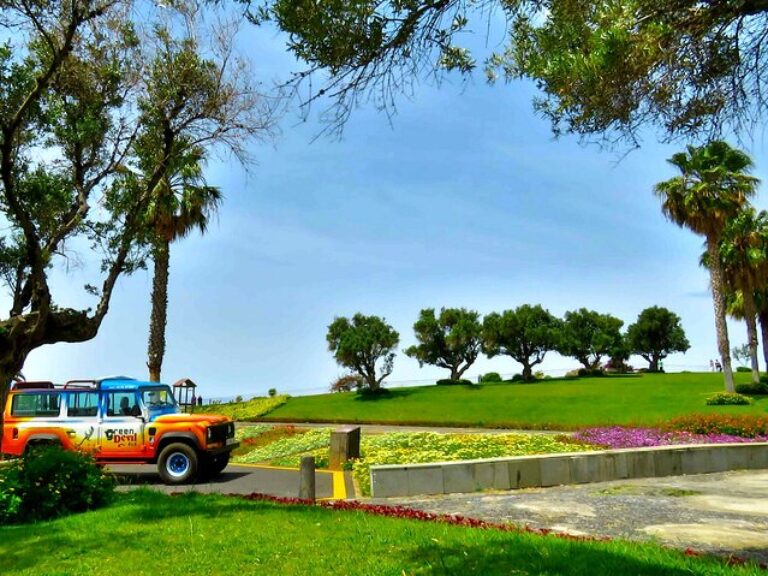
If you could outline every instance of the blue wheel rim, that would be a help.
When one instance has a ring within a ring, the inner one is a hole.
[[[190,466],[189,458],[185,454],[178,452],[174,452],[168,459],[166,465],[166,469],[169,474],[174,477],[181,477],[187,472]]]

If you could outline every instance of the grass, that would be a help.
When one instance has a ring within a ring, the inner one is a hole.
[[[0,527],[0,573],[6,576],[53,576],[196,575],[267,574],[295,575],[334,574],[357,575],[526,574],[610,576],[628,574],[647,576],[718,575],[762,574],[757,566],[730,567],[720,560],[693,557],[655,545],[624,542],[583,542],[553,537],[376,516],[360,512],[343,512],[304,506],[293,506],[192,493],[174,497],[147,491],[137,491],[122,495],[111,508],[32,525]]]
[[[193,412],[201,414],[208,414],[225,415],[235,420],[244,421],[252,421],[258,419],[265,414],[286,402],[289,396],[282,395],[268,398],[260,397],[255,397],[242,402],[234,402],[196,406]]]
[[[468,386],[433,386],[393,389],[387,394],[371,398],[358,395],[353,392],[296,397],[272,411],[262,419],[267,421],[391,423],[454,426],[502,427],[536,429],[573,429],[584,426],[620,424],[653,425],[676,416],[694,413],[743,414],[765,414],[768,410],[768,396],[758,396],[749,406],[706,406],[706,397],[723,389],[723,375],[716,373],[671,373],[597,377],[572,380],[558,379],[542,380],[532,384],[514,383],[487,384]],[[749,382],[750,374],[740,373],[734,375],[737,383]]]

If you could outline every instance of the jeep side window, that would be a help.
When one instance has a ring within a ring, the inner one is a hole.
[[[60,395],[57,393],[35,393],[31,394],[18,394],[14,396],[11,409],[11,415],[15,417],[58,417],[60,406]]]
[[[114,392],[107,394],[106,398],[107,406],[107,417],[138,416],[142,414],[136,400],[136,396],[134,392]]]
[[[98,410],[98,394],[94,392],[78,391],[78,392],[69,392],[67,402],[67,410],[68,416],[85,417],[93,417],[97,416]]]

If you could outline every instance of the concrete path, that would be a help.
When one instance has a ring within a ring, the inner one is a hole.
[[[126,491],[140,486],[168,493],[194,491],[205,493],[240,494],[260,493],[282,497],[299,497],[299,470],[293,469],[231,464],[217,477],[209,481],[179,486],[167,486],[161,482],[155,465],[114,465],[107,467],[116,477],[119,483],[118,490]],[[342,472],[317,471],[315,477],[317,499],[330,498],[342,499],[348,497]]]
[[[402,505],[436,513],[454,514],[496,522],[508,522],[578,535],[608,536],[633,540],[654,541],[681,549],[687,548],[726,556],[733,555],[768,563],[768,471],[737,471],[713,474],[617,481],[561,487],[528,489],[507,492],[382,499],[373,499],[374,503]]]
[[[386,425],[358,423],[320,423],[314,422],[310,423],[302,422],[273,422],[236,422],[236,427],[244,427],[264,424],[274,426],[294,426],[304,428],[334,428],[342,426],[360,426],[362,434],[377,434],[397,432],[427,432],[464,434],[468,433],[479,434],[504,434],[509,433],[532,434],[546,434],[550,435],[563,434],[569,434],[570,432],[547,430],[535,430],[488,428],[460,427],[417,426],[403,425]]]

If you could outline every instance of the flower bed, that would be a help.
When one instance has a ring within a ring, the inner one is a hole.
[[[713,432],[703,434],[682,430],[667,431],[656,428],[628,428],[617,426],[611,427],[598,427],[584,429],[573,434],[573,439],[586,444],[616,449],[621,448],[649,447],[682,444],[740,443],[747,442],[768,442],[768,437],[761,435],[750,437]]]

